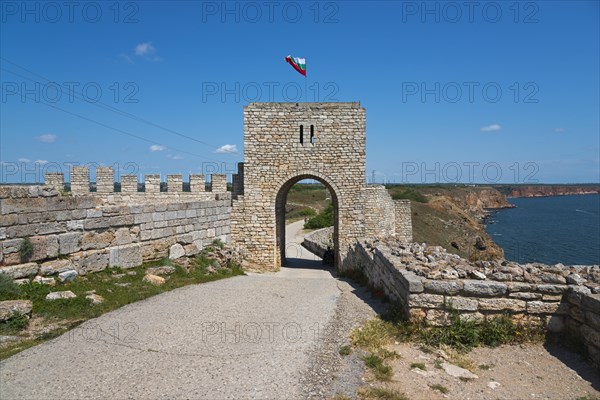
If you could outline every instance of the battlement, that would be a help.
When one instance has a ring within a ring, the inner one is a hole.
[[[140,187],[137,175],[121,175],[120,182],[116,182],[113,167],[96,167],[95,193],[106,195],[115,193],[130,194],[152,194],[165,193],[165,191],[161,191],[161,176],[157,174],[144,175],[144,191],[139,191]],[[212,174],[206,176],[202,174],[189,174],[189,181],[184,183],[182,174],[171,174],[166,176],[166,193],[203,193],[207,192],[218,193],[227,193],[227,180],[225,174]],[[92,184],[90,177],[89,167],[73,166],[70,172],[71,179],[70,184],[72,195],[90,195]],[[60,191],[65,190],[65,182],[64,173],[53,173],[46,173],[44,186],[54,188]],[[120,192],[115,192],[115,183],[120,183]],[[206,184],[206,177],[210,177],[210,185]],[[184,191],[184,186],[189,190]],[[210,187],[209,191],[206,186]]]

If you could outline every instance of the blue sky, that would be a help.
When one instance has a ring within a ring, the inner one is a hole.
[[[350,1],[336,2],[212,2],[190,1],[72,2],[0,2],[1,103],[0,118],[0,183],[42,180],[43,170],[67,170],[69,164],[112,165],[121,173],[171,173],[232,172],[243,156],[243,106],[251,101],[359,101],[367,110],[367,165],[369,181],[384,182],[576,183],[600,181],[599,1],[477,2]],[[283,60],[287,54],[307,58],[307,94],[304,79]]]

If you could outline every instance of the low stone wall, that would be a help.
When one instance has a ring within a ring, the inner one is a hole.
[[[55,185],[61,183],[45,186],[0,186],[0,272],[8,275],[15,279],[35,279],[74,270],[81,275],[117,266],[127,268],[139,265],[143,262],[169,257],[174,258],[198,254],[206,244],[218,238],[230,243],[231,194],[227,192],[174,192],[138,193],[83,193],[83,188],[78,195],[61,194]],[[19,250],[25,237],[33,243],[33,253],[26,264],[22,262]]]
[[[558,264],[554,266],[538,264],[521,265],[504,261],[471,263],[436,246],[432,247],[416,244],[404,245],[397,241],[379,242],[362,241],[357,243],[352,254],[355,267],[361,271],[373,286],[381,290],[393,301],[399,304],[406,318],[414,320],[424,319],[433,325],[442,326],[449,323],[451,309],[459,311],[462,319],[481,320],[506,313],[517,322],[543,324],[550,332],[570,334],[582,339],[594,361],[600,363],[599,353],[600,343],[600,266],[568,267]]]
[[[590,357],[599,368],[600,366],[600,294],[587,294],[584,292],[574,290],[568,292],[566,298],[569,309],[567,315],[567,324],[566,329],[568,334],[582,342]]]
[[[304,247],[312,253],[322,258],[328,246],[331,246],[333,249],[332,239],[334,228],[332,227],[328,227],[326,228],[320,229],[305,235],[302,245]]]

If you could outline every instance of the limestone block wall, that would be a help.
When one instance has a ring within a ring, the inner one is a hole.
[[[423,248],[418,245],[396,247],[397,243],[391,247],[381,242],[360,241],[351,254],[355,267],[365,275],[373,287],[380,289],[392,300],[400,306],[407,319],[419,320],[423,319],[434,325],[442,326],[450,323],[450,309],[458,310],[462,319],[480,320],[506,313],[517,322],[542,324],[551,332],[571,335],[581,339],[595,363],[600,363],[600,266],[577,267],[535,265],[471,264],[457,256],[440,252],[438,248]],[[453,267],[448,260],[455,260]]]
[[[243,187],[243,195],[236,189],[237,198],[233,201],[232,224],[232,238],[235,245],[244,253],[251,268],[261,270],[275,270],[280,267],[284,248],[284,228],[282,214],[288,189],[295,183],[304,178],[318,179],[331,190],[338,223],[335,229],[336,245],[335,251],[338,268],[343,268],[346,254],[355,241],[364,236],[364,218],[366,142],[366,123],[365,110],[357,103],[252,103],[244,108],[244,153],[243,182],[235,180],[237,189]]]
[[[567,293],[566,297],[569,308],[567,315],[567,331],[571,336],[580,340],[586,349],[590,357],[597,366],[600,367],[600,294],[588,294],[584,291],[572,290]]]
[[[328,227],[326,228],[320,229],[305,235],[302,245],[304,247],[312,253],[322,258],[328,246],[332,246],[333,231],[333,227]]]
[[[107,192],[114,187],[114,180],[109,186],[108,177],[113,175],[108,169],[100,172],[107,178],[96,182],[101,192],[89,193],[89,180],[86,185],[81,181],[70,183],[76,193],[66,194],[57,191],[57,187],[65,187],[59,180],[63,177],[56,174],[46,178],[47,186],[0,186],[0,273],[7,273],[15,279],[30,279],[36,275],[57,273],[61,270],[73,269],[82,274],[101,270],[109,266],[134,267],[144,262],[169,256],[173,246],[183,249],[186,255],[195,255],[207,244],[217,238],[230,243],[231,194],[223,190],[219,192],[182,192],[179,188],[181,184],[180,176],[170,176],[171,191],[137,192],[137,180],[130,179],[122,193]],[[24,238],[29,238],[33,244],[33,254],[26,264],[21,261],[19,249]],[[160,178],[146,176],[146,184],[150,182],[154,189],[160,188]],[[74,168],[72,175],[77,179],[89,175],[89,171]]]
[[[365,218],[365,238],[384,238],[396,235],[395,204],[384,185],[368,185],[366,189],[364,212]]]
[[[412,218],[412,213],[410,200],[394,200],[395,216],[395,233],[396,239],[403,243],[410,243],[413,241]]]

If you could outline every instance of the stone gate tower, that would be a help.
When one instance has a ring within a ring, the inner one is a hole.
[[[329,189],[334,207],[335,226],[333,239],[337,269],[345,269],[346,255],[357,239],[363,238],[372,224],[380,225],[389,231],[378,233],[385,235],[395,235],[393,202],[382,186],[384,201],[371,202],[380,218],[368,217],[365,227],[365,208],[370,203],[368,199],[382,194],[381,190],[374,191],[366,186],[366,112],[358,102],[343,103],[251,103],[244,108],[244,163],[239,163],[238,174],[233,176],[233,201],[231,230],[233,245],[243,251],[250,268],[265,271],[279,269],[285,257],[285,205],[289,188],[302,179],[316,179]],[[387,224],[379,224],[387,220]]]

